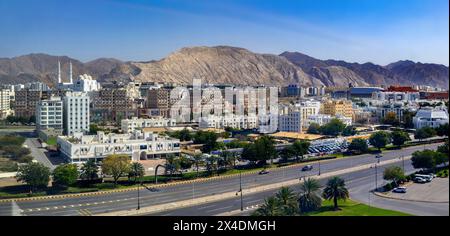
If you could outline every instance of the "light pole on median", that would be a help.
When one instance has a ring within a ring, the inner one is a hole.
[[[242,170],[241,169],[239,173],[240,185],[240,190],[239,188],[240,195],[241,207],[241,211],[243,211],[243,199],[242,184],[242,173],[241,175]]]
[[[319,169],[318,172],[319,170],[318,174],[320,177],[321,173],[321,167],[320,160],[318,160],[318,165]]]
[[[138,202],[137,209],[135,210],[140,210],[140,186],[142,183],[142,179],[141,179],[139,184],[138,185],[137,190]]]

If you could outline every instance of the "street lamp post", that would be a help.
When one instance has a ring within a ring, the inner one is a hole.
[[[142,181],[140,181],[139,185],[138,183],[137,192],[137,196],[138,202],[137,209],[135,210],[140,210],[140,186],[142,183]]]
[[[241,171],[239,172],[240,186],[240,190],[239,188],[240,193],[241,207],[241,211],[243,211],[243,199],[242,184],[242,178]]]
[[[320,160],[318,160],[318,165],[319,169],[318,172],[319,170],[318,174],[320,177],[321,173],[321,167]]]
[[[402,164],[403,172],[405,172],[405,168],[404,155],[402,155]]]

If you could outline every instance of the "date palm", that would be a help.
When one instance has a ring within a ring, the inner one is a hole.
[[[264,204],[255,211],[252,215],[255,216],[280,216],[282,212],[281,211],[280,207],[280,203],[277,198],[272,196],[273,197],[266,198]]]
[[[342,199],[343,200],[347,200],[345,199],[349,198],[349,193],[346,187],[345,186],[345,182],[342,178],[338,177],[333,177],[332,179],[328,180],[328,181],[322,195],[324,199],[331,200],[332,198],[334,205],[334,211],[339,210],[338,204],[338,200]]]
[[[143,165],[142,164],[137,162],[133,162],[130,166],[130,170],[128,174],[128,177],[129,179],[133,178],[133,181],[136,182],[137,178],[139,178],[143,177],[145,173],[145,169]]]
[[[299,209],[301,213],[304,213],[316,210],[320,208],[322,203],[322,200],[319,193],[320,188],[320,184],[319,183],[316,179],[308,178],[300,185],[300,194],[298,200]]]
[[[298,212],[297,199],[296,195],[290,188],[286,187],[282,187],[276,194],[275,196],[279,202],[281,206],[282,214],[285,215],[289,216],[290,215],[294,215]]]

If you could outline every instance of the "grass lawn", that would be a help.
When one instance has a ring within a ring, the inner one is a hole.
[[[341,210],[337,211],[333,211],[333,202],[327,200],[323,201],[322,206],[318,211],[307,214],[309,216],[407,216],[411,215],[406,213],[390,210],[373,207],[360,203],[347,199],[349,200],[343,201],[338,201],[338,204]]]
[[[48,145],[55,146],[57,145],[57,138],[55,137],[52,137],[48,138],[46,142]]]

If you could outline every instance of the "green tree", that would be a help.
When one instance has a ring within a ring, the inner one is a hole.
[[[90,159],[84,163],[83,164],[80,169],[80,178],[84,180],[88,180],[90,182],[98,178],[98,167],[94,160]]]
[[[328,181],[322,195],[324,199],[331,200],[333,200],[334,207],[334,211],[339,210],[338,204],[338,200],[345,200],[349,197],[349,193],[346,187],[345,182],[344,180],[339,177],[334,177],[329,180]]]
[[[405,174],[402,168],[397,166],[389,166],[391,167],[386,167],[383,173],[383,177],[385,180],[392,181],[395,183],[396,183],[399,181],[404,179],[405,178]]]
[[[315,123],[311,123],[308,128],[307,133],[310,134],[320,134],[320,128],[321,128],[319,124]]]
[[[194,139],[194,143],[197,144],[203,144],[202,148],[202,152],[206,153],[210,153],[212,151],[217,149],[218,145],[217,140],[219,136],[219,135],[213,132],[207,131],[199,131],[195,134]]]
[[[181,166],[181,164],[179,160],[175,155],[171,154],[166,157],[166,159],[165,170],[166,174],[170,174],[171,176],[177,172],[180,172]]]
[[[292,145],[292,149],[297,162],[299,161],[299,158],[303,160],[303,156],[308,153],[308,149],[311,143],[305,140],[297,140],[299,141],[295,141]]]
[[[30,194],[34,190],[38,188],[45,187],[47,186],[50,179],[50,169],[42,164],[40,163],[30,163],[25,165],[19,166],[16,177],[17,181],[20,181],[30,186]]]
[[[193,157],[193,161],[196,169],[197,175],[198,177],[199,167],[199,166],[203,164],[203,158],[202,154],[195,154]]]
[[[194,162],[185,156],[183,155],[179,157],[178,156],[178,160],[180,164],[180,168],[184,170],[189,169],[192,167],[193,163]]]
[[[300,192],[298,201],[299,207],[300,212],[303,213],[314,211],[320,208],[322,203],[322,200],[319,193],[320,188],[320,184],[317,180],[310,178],[309,178],[304,180],[304,181],[300,186]]]
[[[52,174],[54,183],[58,186],[66,188],[69,186],[75,184],[79,176],[78,170],[76,164],[64,164],[58,166],[54,169]]]
[[[128,174],[128,178],[130,179],[133,178],[133,182],[137,183],[136,182],[138,178],[142,178],[145,174],[145,170],[144,165],[138,162],[134,162],[132,163],[131,163]]]
[[[90,124],[89,129],[89,134],[94,135],[95,133],[96,135],[98,131],[102,131],[102,129],[96,124]],[[125,132],[124,130],[123,132]]]
[[[449,140],[446,140],[444,144],[439,146],[438,147],[437,151],[444,154],[448,156],[449,154]]]
[[[446,123],[442,125],[441,125],[434,130],[436,130],[436,134],[439,136],[448,136],[449,129],[449,125],[450,124]]]
[[[129,172],[130,166],[130,159],[129,157],[125,155],[120,155],[114,154],[106,157],[103,161],[102,165],[102,169],[103,173],[113,176],[114,184],[115,186],[117,184],[117,180],[123,175]]]
[[[434,159],[435,155],[435,152],[431,150],[425,150],[421,151],[417,151],[412,154],[412,158],[411,159],[413,167],[417,169],[422,168],[426,169],[430,169],[434,168],[436,164]]]
[[[282,215],[282,211],[280,208],[280,204],[277,198],[275,197],[268,197],[270,198],[266,198],[263,205],[256,210],[252,215],[255,216],[278,216]]]
[[[408,111],[410,110],[405,110],[403,113],[403,124],[404,128],[408,128],[409,129],[414,128],[413,117],[415,116],[416,112]]]
[[[361,138],[354,138],[350,144],[349,143],[348,150],[349,150],[356,153],[360,154],[365,153],[368,151],[368,145],[366,140]]]
[[[206,166],[206,170],[211,174],[212,174],[218,170],[218,162],[219,158],[215,155],[210,155],[205,158]]]
[[[284,162],[288,162],[290,158],[291,158],[295,156],[295,151],[292,146],[289,146],[287,147],[282,150],[281,149],[280,156],[282,161]]]
[[[190,141],[192,140],[192,136],[190,132],[186,129],[188,128],[184,128],[183,130],[179,131],[178,136],[178,137],[180,140],[181,141]]]
[[[382,147],[383,148],[391,142],[391,138],[389,133],[385,131],[379,131],[372,134],[369,139],[370,144],[378,149],[380,152]]]
[[[395,131],[391,133],[392,141],[393,145],[400,147],[405,144],[405,142],[409,141],[411,140],[409,134],[403,131]]]
[[[433,128],[429,127],[422,127],[424,128],[417,129],[414,135],[415,139],[423,140],[424,139],[430,138],[436,136],[436,132]]]
[[[268,160],[273,160],[277,153],[275,148],[275,144],[272,137],[267,136],[263,136],[258,139],[252,144],[245,148],[244,149],[242,155],[243,158],[250,161],[262,161],[266,162]]]
[[[352,136],[356,134],[357,132],[356,133],[356,128],[353,126],[346,126],[342,132],[342,135],[345,136]]]
[[[221,152],[219,162],[219,166],[224,166],[226,168],[230,168],[234,167],[236,159],[236,156],[232,153],[228,151],[225,150]]]
[[[336,118],[334,118],[328,123],[324,125],[320,128],[322,134],[327,135],[333,136],[337,136],[341,134],[344,130],[346,126],[342,121]]]

